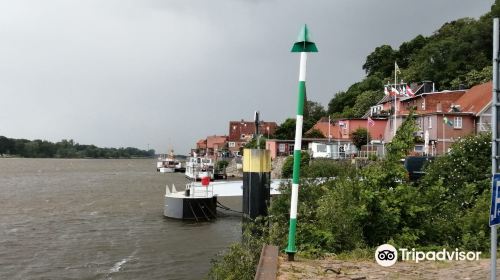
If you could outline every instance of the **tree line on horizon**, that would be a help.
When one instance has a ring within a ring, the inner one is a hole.
[[[154,157],[155,153],[155,150],[151,149],[147,151],[132,147],[122,148],[103,148],[92,145],[84,145],[74,142],[74,140],[67,140],[65,139],[55,143],[49,141],[37,139],[36,140],[18,139],[8,138],[4,136],[0,136],[0,156],[5,156],[5,155],[29,158],[122,158],[145,157]]]
[[[477,19],[467,17],[448,22],[443,25],[430,36],[418,35],[412,39],[402,43],[396,50],[386,44],[376,47],[374,51],[368,55],[362,67],[366,74],[362,80],[351,85],[347,90],[337,92],[325,108],[320,103],[306,100],[305,104],[303,133],[305,137],[323,137],[316,131],[311,131],[312,135],[306,134],[320,118],[330,116],[334,119],[343,118],[360,118],[383,97],[383,85],[394,82],[394,63],[397,62],[401,72],[397,78],[409,83],[427,81],[431,81],[435,83],[436,90],[457,89],[461,86],[467,88],[490,81],[492,77],[492,26],[494,17],[500,17],[500,1],[496,0],[492,6],[490,11]],[[278,126],[275,136],[278,139],[293,139],[295,131],[295,119],[289,118]]]

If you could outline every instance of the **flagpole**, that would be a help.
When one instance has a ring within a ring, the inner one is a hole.
[[[337,145],[337,156],[339,160],[340,158],[340,138],[342,137],[341,134],[341,129],[339,124],[339,137],[337,143],[338,147]]]
[[[330,114],[328,117],[328,140],[329,144],[331,142],[331,138],[330,125],[330,120],[331,122],[330,118]]]
[[[443,155],[445,155],[445,124],[444,126],[445,122],[444,117],[445,119],[444,113],[443,115],[443,119],[442,123],[443,131],[442,135],[443,137]]]
[[[369,142],[369,122],[367,118],[367,136],[366,134],[367,138],[367,152],[366,156],[367,154],[367,159],[369,158],[368,154]]]
[[[397,122],[397,93],[394,93],[394,125],[393,134],[394,138],[396,136]],[[394,88],[396,88],[397,76],[396,62],[395,61],[394,68]]]

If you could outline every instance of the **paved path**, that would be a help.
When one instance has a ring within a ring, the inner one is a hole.
[[[489,279],[489,259],[484,259],[477,261],[470,261],[438,262],[429,261],[416,263],[412,262],[398,262],[394,266],[387,268],[381,267],[373,261],[344,261],[331,258],[320,260],[308,260],[296,257],[296,262],[287,262],[285,256],[281,256],[279,260],[279,265],[278,280],[313,279],[343,279],[347,280],[378,279],[403,279],[407,280],[420,279],[435,279],[452,280],[463,279]],[[497,274],[500,280],[500,270]],[[500,267],[500,263],[496,267]]]

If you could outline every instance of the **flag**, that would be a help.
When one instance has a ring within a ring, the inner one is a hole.
[[[392,87],[391,88],[391,95],[396,96],[400,94],[399,92],[396,88]]]
[[[372,117],[368,117],[367,121],[369,126],[372,127],[376,124],[375,123],[373,119],[370,118]]]
[[[406,85],[406,92],[408,96],[413,97],[416,95],[414,93],[408,85]]]
[[[443,120],[444,124],[446,124],[450,126],[451,128],[453,126],[453,122],[446,117],[444,117]]]
[[[387,88],[387,86],[385,86],[384,89],[384,93],[385,95],[389,95],[390,94]]]
[[[401,74],[401,72],[396,62],[395,62],[394,66],[395,64],[395,72],[399,74]]]
[[[407,95],[405,86],[402,85],[400,89],[402,96],[406,97],[409,95]]]

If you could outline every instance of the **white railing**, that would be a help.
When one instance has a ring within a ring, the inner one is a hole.
[[[374,151],[359,151],[358,153],[358,157],[361,158],[368,158],[370,156],[379,156],[376,150]]]
[[[190,183],[186,185],[186,190],[189,190],[189,197],[209,197],[213,196],[214,191],[213,190],[213,186],[211,185],[206,186],[198,185],[194,184],[196,183]]]

